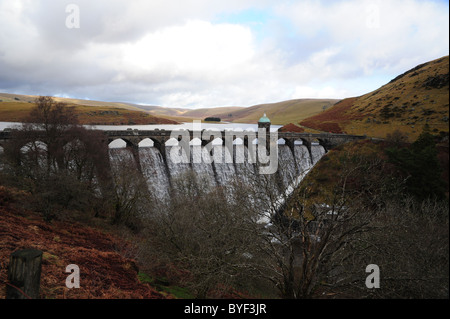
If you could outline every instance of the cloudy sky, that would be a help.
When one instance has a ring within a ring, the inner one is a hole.
[[[289,1],[261,0],[31,0],[0,0],[0,92],[24,94],[48,95],[108,101],[118,101],[185,108],[226,106],[243,106],[301,98],[342,98],[364,94],[376,89],[396,76],[417,65],[449,54],[449,2],[440,0],[293,0]]]

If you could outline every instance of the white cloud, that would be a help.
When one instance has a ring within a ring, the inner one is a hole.
[[[226,24],[214,25],[208,22],[196,20],[197,21],[189,21],[184,25],[165,28],[146,35],[137,42],[124,45],[122,48],[123,52],[123,67],[146,74],[157,73],[166,74],[171,77],[187,77],[191,79],[209,77],[211,82],[219,78],[225,77],[230,69],[237,68],[251,62],[254,52],[251,32],[248,28],[237,25]]]
[[[423,62],[448,54],[449,40],[449,29],[448,12],[442,11],[448,8],[445,4],[434,1],[404,0],[381,0],[316,1],[308,0],[277,6],[277,14],[290,20],[301,42],[312,43],[323,37],[325,41],[321,48],[338,46],[343,48],[341,56],[335,61],[343,61],[355,65],[366,75],[370,75],[373,71],[385,68],[392,72],[399,72]]]
[[[57,94],[103,100],[124,101],[181,107],[237,105],[249,105],[295,98],[325,97],[336,98],[359,95],[374,89],[417,64],[449,54],[448,3],[428,0],[348,0],[332,1],[306,0],[302,1],[212,0],[171,1],[77,0],[0,0],[0,90],[28,94]],[[260,22],[254,10],[251,23],[215,21],[218,15],[226,18],[227,14],[244,13],[246,9],[256,9],[267,14]],[[65,6],[70,3],[78,4],[80,11],[80,29],[65,28]]]
[[[334,99],[339,99],[345,97],[350,97],[348,90],[338,89],[336,87],[326,86],[322,88],[318,88],[307,86],[296,86],[292,98],[316,98],[320,99],[324,98],[325,99],[329,98]]]

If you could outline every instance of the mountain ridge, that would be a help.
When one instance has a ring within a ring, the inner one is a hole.
[[[366,94],[356,97],[347,98],[338,102],[331,108],[321,113],[305,119],[299,122],[300,125],[318,130],[359,135],[367,135],[373,137],[383,138],[397,130],[407,135],[410,141],[415,140],[422,131],[423,127],[428,126],[434,134],[448,135],[449,129],[449,55],[421,64],[399,75],[386,84],[375,90]]]

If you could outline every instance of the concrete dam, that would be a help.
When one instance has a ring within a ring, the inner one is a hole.
[[[273,170],[268,173],[275,183],[277,189],[272,189],[278,194],[285,191],[295,181],[301,180],[329,149],[341,144],[365,137],[329,133],[319,134],[284,132],[270,132],[271,122],[265,115],[258,121],[258,132],[203,132],[187,131],[178,132],[161,130],[148,132],[139,130],[115,131],[107,131],[108,143],[119,139],[125,142],[127,147],[119,148],[109,148],[109,157],[113,173],[119,173],[123,166],[132,164],[144,178],[151,193],[160,200],[168,199],[171,182],[187,172],[192,172],[204,183],[211,187],[219,186],[226,187],[236,178],[244,182],[248,179],[262,178],[259,163],[261,146],[265,146],[264,151],[270,151],[270,160],[277,162]],[[150,141],[151,146],[141,146],[144,139]]]
[[[113,174],[119,174],[122,167],[135,167],[142,175],[147,183],[149,191],[159,199],[163,200],[169,198],[169,193],[171,181],[191,170],[204,182],[208,183],[210,187],[220,186],[227,187],[234,178],[246,179],[249,175],[259,176],[256,163],[251,163],[248,159],[248,148],[244,146],[234,145],[232,153],[225,145],[214,145],[214,156],[216,160],[209,163],[195,159],[204,155],[207,150],[198,145],[190,145],[190,157],[188,161],[175,163],[171,158],[170,153],[179,152],[186,156],[180,146],[165,146],[164,153],[155,147],[139,147],[137,152],[128,147],[124,148],[109,148],[109,157]],[[274,176],[280,183],[280,187],[287,187],[297,176],[306,174],[326,152],[322,145],[312,145],[309,149],[305,145],[297,144],[292,148],[285,144],[278,144],[278,166]],[[224,160],[225,157],[233,157],[233,162],[229,163]],[[137,155],[139,162],[135,161]]]
[[[192,172],[197,180],[201,180],[204,186],[215,187],[227,187],[235,179],[242,181],[269,176],[276,181],[276,193],[281,193],[295,181],[303,177],[329,149],[350,141],[362,139],[366,137],[341,134],[323,133],[318,134],[286,132],[271,132],[271,121],[265,115],[258,121],[258,132],[245,131],[173,130],[104,130],[104,145],[107,149],[112,176],[122,175],[125,168],[131,169],[146,182],[149,192],[160,200],[170,199],[171,184],[179,177],[188,172]],[[5,130],[0,133],[0,146],[9,139],[13,138],[11,131]],[[125,144],[120,148],[111,146],[118,140]],[[267,162],[272,169],[265,172],[260,169],[265,166]]]

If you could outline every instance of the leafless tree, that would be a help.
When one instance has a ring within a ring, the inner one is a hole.
[[[255,271],[272,282],[279,290],[282,298],[311,298],[320,292],[326,294],[329,286],[335,288],[343,283],[354,279],[345,269],[345,263],[354,258],[357,251],[353,247],[358,244],[361,234],[372,231],[379,209],[383,207],[387,190],[395,185],[386,188],[385,163],[381,159],[350,153],[341,155],[340,161],[339,175],[333,176],[333,182],[321,185],[320,179],[309,178],[291,193],[275,192],[277,180],[270,176],[254,179],[253,191],[256,196],[260,195],[269,201],[265,208],[271,211],[264,233],[260,233],[259,250],[261,259]],[[363,272],[367,265],[360,265]]]
[[[245,210],[242,202],[247,200],[240,196],[232,197],[236,193],[230,193],[219,187],[209,188],[202,181],[202,177],[189,172],[173,180],[172,184],[174,188],[171,200],[165,205],[160,206],[151,216],[152,227],[154,236],[150,248],[157,253],[159,259],[166,258],[167,262],[175,264],[189,272],[188,278],[184,283],[189,286],[198,298],[206,298],[209,292],[220,284],[224,286],[239,285],[241,280],[252,275],[254,259],[253,254],[257,238],[253,231],[255,220],[252,211]]]
[[[38,97],[35,102],[36,106],[31,112],[27,122],[12,132],[12,138],[5,146],[5,160],[6,164],[4,170],[6,178],[11,183],[32,193],[36,199],[35,208],[43,212],[47,220],[55,217],[56,212],[68,208],[88,210],[92,207],[100,188],[100,181],[105,180],[107,155],[104,151],[103,138],[100,133],[88,130],[79,125],[73,109],[62,103],[56,103],[52,97]]]

